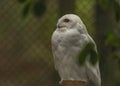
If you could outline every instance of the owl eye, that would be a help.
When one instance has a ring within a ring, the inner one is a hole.
[[[62,20],[65,22],[69,22],[71,20],[67,19]]]

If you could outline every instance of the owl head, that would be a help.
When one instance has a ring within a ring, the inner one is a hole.
[[[64,28],[69,29],[78,29],[80,31],[85,33],[86,31],[87,33],[85,26],[79,16],[78,16],[74,14],[67,14],[63,16],[58,20],[57,27],[57,28],[62,29]]]

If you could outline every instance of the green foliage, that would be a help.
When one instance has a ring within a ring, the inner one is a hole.
[[[118,48],[116,47],[120,47],[120,34],[119,36],[120,32],[120,29],[118,28],[117,30],[113,31],[110,33],[109,33],[105,42],[106,45],[112,46]]]
[[[23,8],[22,15],[23,13],[23,17],[26,17],[30,11],[30,7],[31,3],[30,2],[26,3],[26,4]]]
[[[85,60],[88,55],[90,55],[90,61],[93,65],[96,64],[97,60],[98,62],[98,55],[94,48],[95,48],[94,44],[93,43],[90,43],[86,44],[86,45],[82,51],[80,52],[79,56],[79,60],[80,64],[84,64]]]
[[[119,68],[120,70],[120,30],[119,29],[115,31],[113,31],[107,35],[107,37],[105,41],[106,46],[111,47],[113,49],[114,49],[110,55],[109,57],[111,57],[115,59],[117,59]]]
[[[90,58],[91,56],[90,60],[93,65],[97,63],[96,62],[98,61],[98,56],[97,52],[93,49],[91,49],[90,52]]]
[[[115,14],[116,19],[117,23],[120,19],[120,1],[118,0],[96,0],[99,2],[100,6],[104,8],[105,9],[113,9]]]
[[[119,47],[120,43],[120,36],[115,34],[116,33],[110,33],[110,35],[109,33],[105,42],[106,45],[110,45],[114,47]]]
[[[37,17],[41,16],[45,13],[46,9],[46,5],[45,0],[18,0],[22,5],[23,3],[23,8],[22,13],[24,18],[25,17],[26,18],[29,14],[30,12],[34,14],[33,15],[37,16]]]

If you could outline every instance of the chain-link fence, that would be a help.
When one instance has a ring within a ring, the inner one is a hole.
[[[0,3],[0,86],[57,86],[58,84],[59,78],[54,69],[53,56],[52,57],[51,44],[51,35],[55,28],[57,20],[59,17],[59,11],[58,4],[59,4],[57,0],[46,0],[46,9],[45,14],[39,17],[35,17],[34,15],[29,15],[27,18],[23,19],[22,17],[22,13],[21,13],[23,8],[21,4],[16,0],[1,0]],[[94,7],[95,1],[93,0],[76,0],[76,2],[75,13],[79,15],[86,25],[90,33],[93,32],[94,17]]]

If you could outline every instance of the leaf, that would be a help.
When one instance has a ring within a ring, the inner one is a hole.
[[[88,54],[88,50],[89,50],[87,47],[87,46],[80,52],[79,57],[79,63],[82,64],[84,63],[86,58]]]
[[[105,42],[106,46],[107,45],[111,42],[113,41],[114,37],[115,36],[111,33],[112,34],[109,34]]]
[[[80,64],[84,64],[85,60],[88,54],[89,56],[90,54],[90,62],[94,65],[95,65],[99,58],[97,53],[94,48],[96,46],[91,42],[87,44],[84,49],[80,52],[79,57],[79,62]]]
[[[111,46],[112,45],[114,47],[119,47],[120,43],[120,38],[117,33],[112,33],[114,32],[110,33],[109,33],[105,42],[106,45],[110,45]]]
[[[23,17],[26,17],[28,14],[30,9],[30,5],[32,4],[28,3],[26,4],[24,5],[26,6],[24,6],[22,14],[23,14]]]
[[[90,55],[91,59],[90,57],[90,62],[94,65],[95,65],[99,58],[97,52],[93,49],[90,50]]]

